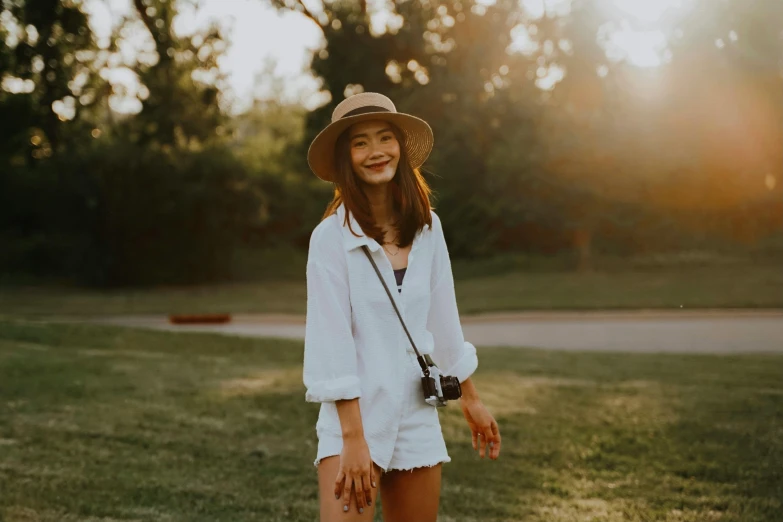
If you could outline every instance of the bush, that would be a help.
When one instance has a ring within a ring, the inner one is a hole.
[[[78,154],[41,163],[31,168],[15,168],[3,182],[0,234],[5,246],[0,257],[0,269],[7,271],[71,277],[82,283],[97,285],[136,285],[164,283],[193,283],[229,279],[234,248],[241,237],[242,228],[259,220],[259,189],[248,177],[243,166],[228,150],[217,147],[197,151],[165,149],[110,142]]]

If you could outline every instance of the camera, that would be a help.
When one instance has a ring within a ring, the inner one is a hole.
[[[422,377],[422,385],[425,402],[433,406],[442,407],[447,405],[447,401],[461,398],[461,387],[458,378],[451,376],[446,376],[442,375],[438,367],[434,364],[429,356],[425,355],[423,357],[427,364],[429,372],[429,376],[425,374]]]

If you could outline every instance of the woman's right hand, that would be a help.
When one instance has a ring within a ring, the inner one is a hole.
[[[353,487],[356,497],[356,506],[359,513],[363,513],[364,509],[372,503],[372,489],[377,487],[374,469],[367,442],[362,434],[354,437],[343,438],[343,447],[340,458],[340,467],[335,482],[335,498],[343,501],[343,511],[348,512],[350,508],[351,493]]]

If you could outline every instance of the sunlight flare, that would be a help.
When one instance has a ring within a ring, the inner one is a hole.
[[[640,22],[649,23],[659,22],[665,13],[673,9],[677,9],[683,6],[683,0],[613,0],[614,6],[624,13],[631,16]]]
[[[598,38],[602,40],[608,58],[613,61],[626,61],[634,66],[646,68],[657,67],[669,60],[670,54],[666,33],[673,22],[672,17],[683,9],[688,0],[609,0],[611,7],[623,17],[619,22],[609,22],[602,27],[602,34]]]

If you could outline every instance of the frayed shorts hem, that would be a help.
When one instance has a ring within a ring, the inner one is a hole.
[[[419,468],[428,468],[436,466],[440,464],[445,464],[451,462],[451,458],[447,455],[423,462],[400,462],[402,463],[393,462],[389,464],[388,468],[385,468],[374,462],[377,465],[382,469],[384,473],[391,471],[412,471]],[[314,462],[314,466],[317,468],[321,460],[334,456],[339,456],[339,453],[334,453],[336,454],[319,456]]]
[[[445,456],[426,462],[409,463],[405,462],[399,463],[391,463],[386,471],[412,471],[418,468],[428,468],[451,462],[451,457]]]

